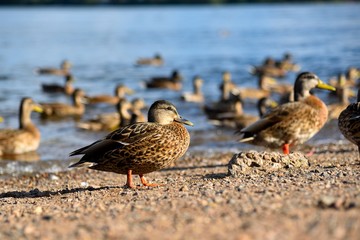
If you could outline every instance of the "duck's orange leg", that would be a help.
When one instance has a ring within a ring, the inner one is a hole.
[[[144,176],[142,175],[144,174],[139,174],[140,179],[142,184],[145,186],[150,187],[155,187],[160,186],[163,184],[148,183]]]
[[[132,176],[132,170],[128,170],[127,173],[127,179],[126,186],[130,188],[134,189],[136,188],[134,184],[133,185]]]
[[[282,147],[283,153],[285,154],[289,154],[290,153],[290,149],[289,144],[284,144]]]

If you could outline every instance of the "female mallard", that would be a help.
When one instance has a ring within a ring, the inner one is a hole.
[[[44,118],[53,117],[58,118],[72,116],[79,117],[83,115],[85,111],[84,101],[84,97],[85,95],[84,91],[80,89],[77,89],[73,92],[72,97],[72,105],[67,104],[63,103],[40,103],[41,107],[42,105],[43,111],[41,115]]]
[[[341,132],[345,137],[347,139],[351,142],[358,146],[359,154],[360,156],[360,133],[359,135],[360,129],[360,120],[359,122],[360,116],[360,89],[358,92],[357,98],[357,102],[355,103],[350,104],[346,109],[342,111],[338,119],[338,126]]]
[[[146,82],[146,87],[149,88],[162,88],[174,90],[178,91],[182,89],[182,77],[178,71],[176,70],[174,70],[171,75],[170,77],[154,77],[149,80],[151,81]]]
[[[250,73],[254,75],[266,75],[272,77],[280,77],[278,78],[284,77],[286,76],[287,70],[283,69],[276,65],[276,61],[272,58],[268,57],[269,58],[266,58],[263,64],[259,66],[251,66],[250,69]]]
[[[320,88],[335,91],[335,88],[322,82],[315,74],[308,72],[304,72],[299,74],[294,84],[295,102],[286,103],[279,106],[259,120],[239,131],[244,134],[240,142],[246,142],[271,148],[275,148],[282,147],[284,153],[289,154],[289,147],[294,145],[301,144],[308,140],[320,130],[326,122],[328,117],[328,111],[326,105],[318,98],[316,96],[310,95],[310,90],[314,88]]]
[[[117,112],[111,113],[106,113],[100,114],[95,118],[85,121],[77,123],[76,126],[81,129],[87,130],[98,131],[112,131],[120,127],[122,127],[130,123],[131,118],[131,114],[129,112],[132,106],[131,105],[126,99],[121,99],[116,106],[116,108]]]
[[[220,102],[222,102],[230,100],[231,97],[233,92],[236,91],[237,87],[235,83],[232,82],[232,77],[230,72],[226,71],[225,70],[222,74],[222,81],[219,87],[221,93],[220,98]]]
[[[72,95],[73,91],[74,93],[74,89],[73,85],[74,79],[72,75],[67,75],[65,78],[65,85],[63,86],[56,84],[42,84],[42,89],[44,92],[51,93],[64,93],[67,95]]]
[[[160,66],[164,64],[164,61],[161,55],[159,54],[154,54],[156,55],[152,58],[140,58],[136,61],[136,65],[145,65]]]
[[[195,76],[193,79],[193,93],[183,93],[181,97],[181,99],[187,102],[203,102],[204,100],[204,98],[201,88],[203,84],[203,78],[202,80],[199,76]]]
[[[60,69],[54,68],[39,68],[34,71],[38,74],[56,75],[61,76],[66,76],[70,74],[70,70],[72,66],[72,65],[68,60],[64,60],[61,64]]]
[[[120,99],[124,99],[127,94],[129,95],[133,94],[134,91],[123,84],[120,84],[116,86],[114,96],[108,95],[102,94],[104,95],[88,96],[86,97],[87,101],[88,104],[92,104],[105,103],[109,104],[114,105],[118,103]]]
[[[146,119],[143,113],[142,114],[142,110],[146,108],[147,107],[144,100],[141,98],[136,98],[131,101],[132,108],[131,106],[131,116],[130,123],[145,122],[146,120]]]
[[[174,161],[182,156],[188,148],[190,141],[190,136],[187,130],[183,125],[184,124],[192,126],[193,124],[189,121],[180,117],[174,105],[164,100],[160,100],[153,103],[150,108],[148,114],[148,122],[132,124],[112,132],[103,139],[70,153],[70,156],[85,154],[79,161],[69,167],[90,166],[88,168],[103,171],[114,172],[120,174],[126,174],[127,178],[126,187],[135,188],[132,179],[132,174],[138,174],[143,185],[146,186],[157,186],[157,184],[151,184],[146,181],[144,174],[152,172],[170,166]]]
[[[32,111],[41,112],[42,110],[40,106],[34,103],[31,98],[22,98],[19,111],[19,129],[0,129],[0,155],[13,155],[22,154],[28,152],[34,151],[38,148],[40,141],[40,132],[37,128],[32,122],[30,117]]]

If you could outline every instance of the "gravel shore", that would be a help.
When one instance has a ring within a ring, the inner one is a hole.
[[[171,168],[145,175],[149,181],[164,184],[154,188],[141,187],[138,176],[134,177],[135,183],[139,186],[136,190],[125,188],[126,176],[85,169],[75,169],[70,171],[55,173],[40,173],[32,176],[10,177],[0,180],[0,223],[0,239],[303,239],[360,239],[360,167],[357,148],[350,144],[330,144],[317,146],[314,155],[306,156],[301,153],[292,154],[286,161],[280,153],[262,152],[247,152],[236,155],[232,153],[215,153],[210,155],[205,153],[187,154]],[[300,164],[296,163],[298,159],[302,159]],[[253,160],[260,156],[260,160]]]

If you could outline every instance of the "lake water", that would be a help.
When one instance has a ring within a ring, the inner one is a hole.
[[[204,6],[128,7],[56,7],[0,8],[0,115],[6,119],[0,127],[18,127],[18,105],[22,96],[30,96],[37,102],[70,102],[65,96],[44,94],[41,89],[41,83],[63,83],[62,77],[40,76],[34,75],[34,68],[42,66],[58,66],[63,59],[69,59],[73,64],[72,72],[76,79],[75,86],[84,89],[88,94],[113,93],[116,84],[124,83],[137,92],[128,99],[143,97],[149,106],[155,99],[164,98],[173,102],[181,114],[195,123],[195,127],[189,129],[194,140],[189,151],[205,150],[212,151],[235,151],[254,148],[249,145],[237,143],[232,131],[219,130],[211,126],[197,104],[183,103],[179,100],[180,92],[152,90],[146,90],[143,86],[143,81],[154,75],[169,75],[173,69],[178,69],[184,77],[184,91],[191,91],[192,87],[191,80],[194,75],[200,75],[206,83],[203,89],[208,103],[219,99],[218,85],[221,79],[221,74],[225,69],[231,72],[235,83],[242,86],[255,86],[255,78],[248,73],[248,65],[259,65],[267,55],[279,58],[287,51],[291,52],[304,71],[313,71],[325,81],[352,66],[360,67],[360,4],[315,4],[267,5],[263,4],[249,5]],[[76,130],[73,121],[42,122],[37,115],[33,114],[32,119],[39,127],[42,134],[41,146],[38,151],[39,162],[33,163],[22,163],[4,160],[0,164],[0,174],[24,172],[30,172],[39,168],[45,171],[54,171],[63,169],[69,164],[68,153],[77,148],[90,143],[102,137],[105,133],[92,133]],[[134,61],[140,57],[152,56],[160,52],[166,62],[163,67],[134,67]],[[327,131],[323,131],[310,141],[316,143],[343,140],[334,123]],[[89,108],[83,118],[89,118],[97,113],[114,110],[108,107],[102,108]],[[296,76],[293,72],[283,80],[292,83]],[[256,113],[251,103],[245,106],[250,113]],[[316,92],[327,102],[326,93]]]

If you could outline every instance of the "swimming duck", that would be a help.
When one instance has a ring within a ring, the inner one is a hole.
[[[84,113],[85,112],[84,99],[85,94],[83,90],[79,89],[75,89],[75,90],[72,95],[72,105],[67,104],[63,103],[42,103],[40,104],[43,109],[43,111],[40,117],[47,118],[51,117],[49,118],[55,117],[53,118],[71,117],[69,116],[77,117],[81,117]]]
[[[30,98],[23,98],[20,103],[19,116],[19,129],[0,129],[0,155],[16,155],[25,153],[37,150],[39,146],[41,137],[40,132],[36,126],[32,123],[31,118],[31,111],[42,112],[42,108],[38,105]]]
[[[132,106],[130,102],[129,102],[125,99],[120,99],[117,105],[116,106],[116,112],[112,113],[106,113],[100,114],[95,118],[77,123],[76,126],[77,127],[81,129],[95,131],[112,131],[120,127],[122,127],[130,123],[131,118],[131,114],[129,112]]]
[[[146,118],[142,112],[142,110],[146,108],[147,107],[145,103],[144,99],[140,98],[136,98],[131,101],[132,108],[131,106],[131,116],[130,123],[145,122],[146,120]]]
[[[252,75],[264,75],[272,77],[277,77],[281,78],[286,76],[287,70],[283,69],[276,65],[276,61],[272,58],[268,57],[269,58],[266,58],[263,64],[264,65],[256,66],[250,66],[250,70],[249,70]]]
[[[344,87],[338,88],[336,90],[339,95],[339,102],[328,105],[328,109],[329,113],[328,119],[338,119],[339,116],[342,111],[350,104],[349,97],[355,96],[352,90],[348,87],[346,86],[342,86]]]
[[[136,61],[136,65],[145,65],[160,66],[164,64],[164,61],[161,55],[159,54],[154,54],[156,55],[152,58],[140,58]]]
[[[271,93],[270,88],[271,86],[275,86],[276,82],[276,80],[261,73],[258,77],[258,88],[251,88],[249,87],[245,88],[241,87],[233,90],[232,93],[235,94],[241,95],[242,99],[260,99],[266,97],[270,97]]]
[[[216,120],[209,120],[213,125],[232,128],[241,129],[253,123],[259,119],[259,116],[262,117],[264,115],[271,109],[275,108],[277,105],[277,103],[269,97],[265,97],[258,100],[257,107],[259,115],[257,116],[244,113],[241,98],[238,98],[235,102],[235,111],[233,112],[222,113],[218,115]]]
[[[204,100],[204,98],[201,88],[203,84],[203,78],[202,80],[199,76],[195,76],[193,79],[193,93],[183,93],[181,97],[181,99],[187,102],[203,102]]]
[[[149,88],[162,88],[174,90],[178,91],[181,90],[182,86],[182,77],[178,71],[176,70],[174,70],[171,75],[170,77],[154,77],[149,80],[151,81],[146,82],[146,87]]]
[[[338,125],[339,129],[346,139],[358,146],[359,155],[360,157],[360,134],[359,136],[360,128],[359,120],[360,118],[360,89],[358,92],[357,98],[357,102],[355,103],[350,104],[347,108],[343,110],[339,116],[338,121]]]
[[[104,103],[114,105],[118,103],[120,99],[126,98],[125,97],[126,95],[130,95],[134,93],[134,91],[123,84],[120,84],[116,86],[114,96],[108,95],[102,95],[90,96],[86,96],[86,100],[88,104],[95,104]]]
[[[38,74],[56,75],[63,76],[65,76],[70,75],[70,70],[72,66],[72,65],[68,60],[64,60],[61,64],[60,69],[54,68],[39,68],[34,71]]]
[[[335,88],[322,82],[315,74],[308,72],[304,72],[299,74],[294,84],[295,102],[286,103],[279,106],[254,123],[240,130],[243,136],[240,142],[246,142],[271,148],[275,148],[282,147],[284,154],[289,154],[290,150],[290,146],[301,144],[308,140],[320,130],[326,122],[328,117],[328,111],[326,105],[318,98],[310,94],[310,90],[314,88],[320,88],[335,91]]]
[[[56,84],[42,84],[42,89],[44,92],[53,93],[65,93],[66,95],[70,95],[74,92],[74,88],[73,85],[74,79],[72,75],[66,75],[65,78],[65,85],[63,86]]]
[[[275,62],[275,66],[276,66],[281,69],[283,69],[287,71],[291,71],[296,72],[300,71],[301,67],[297,64],[293,62],[293,59],[292,54],[287,52],[287,53],[284,54],[282,59],[278,61]]]
[[[226,71],[225,70],[222,74],[222,81],[219,87],[221,93],[220,98],[220,102],[222,102],[230,100],[231,97],[233,92],[235,91],[236,92],[237,87],[235,83],[232,82],[232,77],[230,72]]]
[[[126,187],[135,188],[132,178],[133,173],[139,175],[141,182],[144,186],[158,186],[158,184],[152,184],[147,182],[144,175],[151,172],[156,171],[169,166],[186,152],[190,143],[190,136],[184,125],[194,125],[189,121],[180,117],[174,105],[168,101],[162,100],[158,100],[152,104],[148,112],[148,122],[138,123],[132,124],[119,129],[109,134],[103,139],[97,141],[89,145],[72,152],[69,156],[84,155],[79,161],[68,167],[76,167],[87,166],[91,169],[110,172],[127,175]]]

